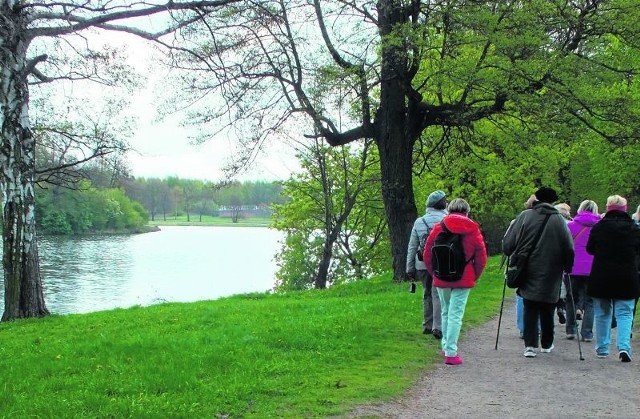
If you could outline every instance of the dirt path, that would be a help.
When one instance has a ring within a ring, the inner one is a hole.
[[[363,406],[355,410],[349,417],[392,418],[551,418],[567,417],[588,418],[640,418],[640,330],[636,327],[633,342],[633,359],[631,363],[620,363],[614,342],[608,359],[599,359],[595,356],[594,343],[581,342],[584,361],[579,360],[578,342],[565,339],[564,325],[556,324],[554,350],[549,354],[539,354],[534,358],[523,358],[524,346],[515,325],[514,301],[506,301],[504,308],[498,350],[494,350],[498,321],[497,317],[482,326],[465,333],[458,346],[465,363],[459,366],[449,366],[442,364],[420,379],[410,391],[398,400],[380,405]]]

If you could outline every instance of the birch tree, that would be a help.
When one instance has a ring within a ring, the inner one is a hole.
[[[96,79],[108,84],[110,75],[101,76],[90,66],[70,66],[66,62],[56,59],[46,47],[56,43],[65,43],[69,38],[91,28],[123,32],[161,43],[166,42],[166,37],[216,11],[236,0],[202,1],[136,1],[66,0],[55,2],[39,0],[0,0],[0,190],[2,194],[2,226],[5,305],[2,320],[44,316],[49,313],[45,303],[39,265],[34,212],[34,185],[36,174],[35,158],[36,142],[31,125],[29,110],[29,90],[34,84],[52,82],[62,79]],[[152,31],[140,26],[139,17],[152,16],[160,29]],[[79,62],[92,59],[93,52],[75,49]],[[75,48],[75,44],[68,42],[68,47]]]

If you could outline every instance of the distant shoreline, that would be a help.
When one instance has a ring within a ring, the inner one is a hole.
[[[161,226],[190,226],[213,227],[269,227],[271,223],[271,218],[244,218],[240,219],[235,223],[229,218],[210,217],[204,218],[201,222],[199,219],[187,221],[185,216],[184,218],[148,221],[149,226],[163,227]]]

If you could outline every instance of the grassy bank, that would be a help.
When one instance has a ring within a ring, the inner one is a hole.
[[[162,220],[162,217],[158,217],[154,220],[147,223],[152,226],[161,226],[165,225],[176,226],[222,226],[245,227],[265,227],[269,226],[271,222],[271,218],[267,217],[262,217],[240,218],[235,224],[231,218],[225,217],[202,216],[202,219],[198,216],[190,216],[188,221],[186,215],[181,216],[172,216]]]
[[[0,417],[13,418],[39,417],[56,418],[91,417],[197,418],[235,417],[318,417],[341,414],[358,404],[388,399],[400,394],[414,383],[419,374],[440,360],[436,340],[421,334],[421,293],[408,294],[408,284],[394,284],[387,276],[319,291],[296,292],[282,295],[252,294],[189,304],[165,304],[148,307],[0,323],[0,371],[2,378],[0,397]],[[503,283],[496,265],[500,259],[493,258],[485,276],[471,294],[464,323],[464,329],[480,324],[498,312]]]

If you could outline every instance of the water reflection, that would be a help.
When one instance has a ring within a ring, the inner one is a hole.
[[[40,263],[47,306],[52,313],[81,313],[137,305],[146,305],[167,301],[185,302],[212,299],[244,292],[265,291],[272,288],[276,266],[273,260],[282,233],[264,228],[230,227],[166,227],[159,232],[129,236],[98,236],[77,238],[57,237],[41,237],[39,243]]]

